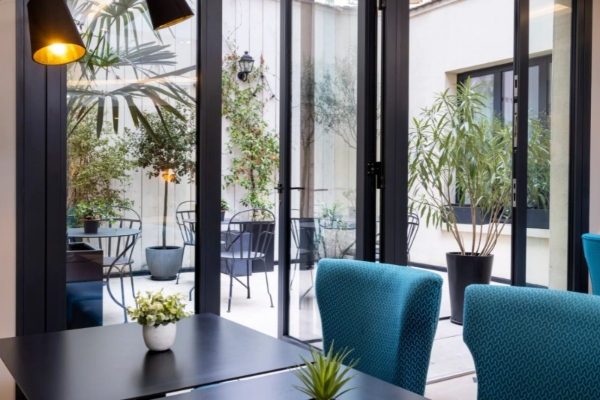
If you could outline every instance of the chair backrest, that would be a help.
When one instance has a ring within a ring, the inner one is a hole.
[[[408,218],[407,241],[407,252],[410,253],[411,248],[416,236],[419,229],[420,221],[418,214],[408,214]]]
[[[318,219],[314,218],[306,218],[291,218],[291,234],[294,245],[299,252],[300,258],[299,262],[302,264],[309,263],[311,264],[319,258],[318,250],[321,238],[320,231],[320,225]]]
[[[587,263],[591,281],[593,293],[596,295],[600,295],[600,235],[592,234],[587,233],[582,236],[584,252]]]
[[[104,219],[100,221],[101,224],[110,228],[118,228],[142,230],[142,221],[140,215],[133,209],[125,207],[112,207],[116,212],[122,216],[109,219]],[[99,247],[104,250],[104,256],[111,257],[115,257],[131,245],[131,247],[124,256],[130,258],[133,253],[136,244],[141,234],[135,235],[111,238],[100,240],[98,242]]]
[[[195,244],[195,229],[194,229],[196,218],[196,201],[185,201],[180,203],[176,209],[176,222],[180,231],[183,240],[185,244]]]
[[[401,266],[352,260],[324,259],[318,263],[316,283],[316,295],[322,322],[324,347],[327,351],[334,342],[334,352],[345,348],[353,349],[350,358],[360,358],[356,369],[385,381],[419,394],[424,393],[432,346],[438,322],[443,280],[438,274]]]
[[[478,400],[505,399],[557,399],[597,399],[600,393],[600,380],[597,375],[600,370],[600,298],[590,295],[553,290],[489,285],[472,285],[466,288],[463,337],[474,359],[478,382]]]
[[[226,237],[225,252],[234,252],[235,258],[244,259],[251,259],[256,258],[260,254],[264,256],[273,241],[275,226],[275,216],[271,211],[264,209],[250,209],[236,213],[228,223],[228,228],[225,237]]]

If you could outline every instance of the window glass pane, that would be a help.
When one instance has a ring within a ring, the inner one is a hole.
[[[487,120],[492,120],[494,113],[494,74],[477,77],[471,78],[471,84],[476,91],[482,95],[481,99],[484,105],[480,111]]]
[[[279,90],[280,32],[279,27],[280,13],[279,2],[271,0],[262,1],[250,0],[223,0],[222,53],[222,149],[221,163],[223,212],[220,232],[213,232],[221,237],[221,316],[272,336],[277,336],[278,318],[278,269],[276,262],[278,255],[278,222],[277,191],[279,160]],[[252,60],[245,64],[242,60]]]
[[[506,124],[509,124],[513,122],[514,112],[514,93],[513,89],[514,85],[514,71],[511,69],[502,73],[502,105],[503,119]]]
[[[527,253],[526,276],[527,284],[566,290],[567,286],[568,247],[569,173],[570,124],[571,38],[572,1],[568,0],[555,1],[549,0],[531,0],[530,5],[530,68],[528,172],[527,195]]]
[[[289,324],[291,336],[313,343],[321,340],[320,319],[314,291],[314,281],[318,260],[322,258],[354,258],[356,245],[356,194],[357,102],[357,60],[358,1],[321,1],[317,2],[293,1],[292,80],[292,186],[305,188],[292,191],[292,244],[291,248]]]
[[[127,320],[124,307],[135,306],[134,291],[163,290],[165,294],[183,293],[186,302],[194,281],[195,262],[194,257],[196,134],[195,117],[197,21],[195,17],[165,30],[153,31],[144,1],[138,0],[125,4],[101,1],[76,0],[71,7],[89,53],[81,60],[68,66],[67,98],[68,114],[67,150],[68,164],[67,189],[68,230],[67,279],[67,316],[69,328],[122,323]],[[84,230],[100,223],[96,234]],[[179,285],[175,280],[181,271]],[[187,309],[193,311],[191,302]]]

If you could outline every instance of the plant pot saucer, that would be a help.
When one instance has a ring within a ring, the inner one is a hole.
[[[176,279],[177,277],[178,276],[166,277],[157,277],[153,275],[151,275],[151,280],[156,281],[171,281]]]

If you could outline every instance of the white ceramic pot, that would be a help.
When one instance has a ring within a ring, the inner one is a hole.
[[[145,325],[143,327],[143,336],[145,343],[149,350],[154,351],[166,351],[173,345],[176,337],[176,324],[171,323],[166,325],[153,326]]]

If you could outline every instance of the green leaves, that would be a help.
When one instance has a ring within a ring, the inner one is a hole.
[[[152,326],[165,325],[176,322],[188,317],[193,313],[185,311],[186,304],[183,301],[184,295],[180,293],[164,296],[162,290],[157,292],[146,291],[145,295],[138,291],[135,297],[136,307],[128,306],[127,313],[133,321],[137,321],[141,325],[148,325]]]
[[[358,364],[359,360],[352,360],[347,367],[342,365],[352,350],[345,349],[339,352],[333,353],[334,342],[332,342],[327,355],[311,348],[312,362],[302,359],[306,366],[292,371],[300,380],[304,386],[293,386],[298,390],[306,394],[311,398],[318,400],[331,400],[342,395],[347,392],[355,388],[350,388],[342,391],[343,386],[350,381],[354,376],[348,376],[348,373]]]
[[[183,177],[189,176],[191,182],[194,178],[196,162],[193,153],[195,149],[196,139],[195,120],[193,111],[180,106],[171,113],[139,113],[138,117],[142,123],[139,130],[126,132],[130,142],[130,153],[137,167],[148,169],[147,173],[149,178],[162,176],[165,172],[172,172],[174,183],[180,183]]]
[[[224,58],[222,74],[222,109],[223,115],[229,122],[227,129],[230,141],[226,145],[227,151],[233,155],[229,169],[229,173],[223,177],[225,187],[237,185],[247,190],[246,194],[239,202],[245,207],[255,209],[271,209],[275,204],[268,198],[273,192],[275,184],[275,174],[279,165],[279,141],[277,135],[270,130],[263,117],[266,104],[274,97],[264,76],[269,71],[261,56],[260,63],[249,76],[245,83],[240,82],[237,76],[238,60],[240,56],[234,51]]]
[[[445,226],[454,236],[463,254],[469,253],[488,254],[492,251],[510,212],[510,200],[512,188],[512,127],[495,118],[490,119],[484,115],[484,95],[468,80],[463,84],[456,85],[456,95],[447,90],[437,96],[432,106],[423,110],[420,118],[414,120],[410,136],[409,183],[410,212],[418,211],[428,226],[440,227]],[[487,231],[477,227],[475,218],[472,223],[471,249],[467,252],[454,212],[454,206],[470,206],[473,216],[479,214],[482,219],[490,218]]]

